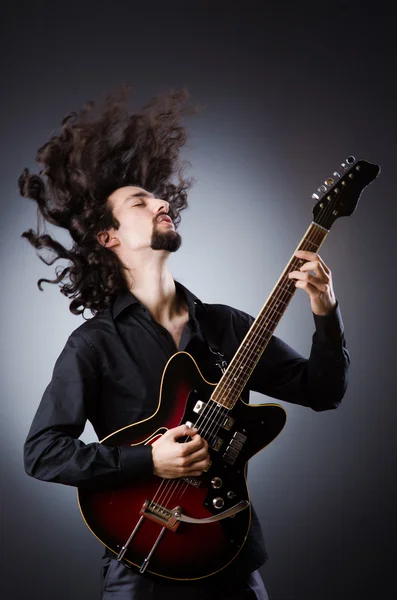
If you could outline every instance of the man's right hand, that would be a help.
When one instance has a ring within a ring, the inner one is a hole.
[[[186,425],[180,425],[180,426],[170,429],[152,444],[152,454],[154,469],[154,473],[160,477],[170,479],[188,476],[200,476],[204,470],[208,468],[210,460],[207,441],[200,436],[197,432],[197,428],[191,428]],[[184,436],[188,436],[192,438],[190,441],[180,443],[175,440]]]

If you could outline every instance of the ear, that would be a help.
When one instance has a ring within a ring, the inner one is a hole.
[[[119,241],[116,237],[112,237],[110,231],[102,231],[104,232],[99,232],[96,237],[97,237],[98,242],[103,246],[109,248],[119,245]]]

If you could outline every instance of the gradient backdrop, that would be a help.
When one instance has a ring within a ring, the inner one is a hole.
[[[54,267],[45,267],[21,233],[36,224],[34,203],[19,196],[16,180],[25,165],[36,172],[35,151],[57,130],[65,114],[125,83],[131,83],[136,108],[163,89],[187,85],[194,100],[208,104],[202,114],[187,121],[191,136],[184,155],[193,164],[189,174],[197,179],[179,230],[184,240],[181,249],[169,259],[172,274],[206,302],[226,303],[256,316],[311,220],[312,193],[350,154],[382,165],[382,174],[364,193],[353,217],[337,220],[320,253],[333,272],[335,290],[342,311],[352,364],[349,388],[342,405],[336,411],[320,413],[284,403],[289,419],[281,436],[251,461],[249,487],[263,526],[270,557],[262,572],[271,600],[381,600],[395,597],[396,525],[396,368],[395,364],[396,236],[395,182],[396,178],[396,44],[392,8],[381,2],[241,2],[121,2],[15,2],[2,3],[1,212],[1,421],[2,597],[8,600],[35,597],[45,600],[88,600],[98,598],[101,546],[86,527],[78,511],[75,489],[30,479],[23,471],[22,448],[30,423],[66,338],[82,321],[69,313],[68,302],[53,285],[40,292],[35,283],[40,276],[52,278]],[[314,325],[307,294],[299,289],[276,334],[307,357]],[[63,243],[70,240],[64,231],[49,227]],[[86,427],[84,441],[95,440],[92,429]],[[272,401],[253,393],[252,402]]]

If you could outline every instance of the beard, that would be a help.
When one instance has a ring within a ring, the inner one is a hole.
[[[180,234],[173,229],[169,228],[165,230],[160,230],[155,227],[153,231],[151,242],[151,248],[154,250],[165,250],[170,252],[174,252],[178,250],[181,245],[182,241]]]

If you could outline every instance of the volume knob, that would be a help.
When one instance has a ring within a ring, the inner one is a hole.
[[[222,479],[218,477],[214,477],[211,481],[212,487],[216,489],[220,488],[222,485]]]
[[[213,499],[213,504],[215,508],[220,509],[224,506],[224,502],[223,498],[219,497],[217,497]]]

